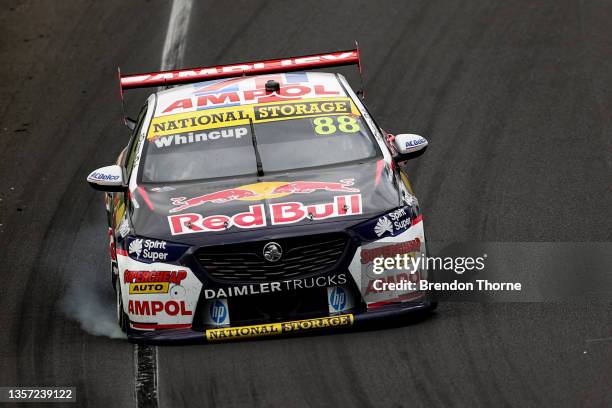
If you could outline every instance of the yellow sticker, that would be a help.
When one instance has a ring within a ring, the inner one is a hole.
[[[404,173],[403,171],[400,171],[400,176],[405,185],[411,194],[414,194],[410,183],[408,178]]]
[[[278,102],[262,104],[237,106],[205,110],[153,118],[149,130],[148,139],[151,140],[161,136],[223,127],[248,125],[251,118],[254,123],[261,123],[310,117],[336,115],[361,115],[350,98],[319,98],[290,102]]]
[[[354,322],[354,316],[351,314],[333,316],[284,322],[280,323],[274,323],[246,326],[233,327],[213,329],[206,330],[206,339],[209,341],[221,341],[225,340],[272,336],[295,332],[305,331],[346,326],[351,326]]]
[[[129,294],[141,294],[164,293],[168,293],[169,287],[169,282],[150,282],[146,283],[129,283]]]
[[[117,208],[115,215],[115,225],[118,227],[125,213],[126,208],[125,206],[125,202],[123,201],[121,201]]]

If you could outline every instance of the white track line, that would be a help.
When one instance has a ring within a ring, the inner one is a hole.
[[[176,68],[183,62],[185,47],[185,40],[188,28],[192,6],[192,0],[174,0],[172,6],[170,17],[162,54],[161,66],[161,70],[168,70]]]

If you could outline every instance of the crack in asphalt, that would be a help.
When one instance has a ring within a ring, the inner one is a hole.
[[[138,408],[158,408],[157,377],[157,347],[155,346],[134,344],[134,356],[136,377],[135,380],[135,392],[136,404]]]

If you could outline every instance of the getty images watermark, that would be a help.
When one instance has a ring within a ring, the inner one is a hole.
[[[484,270],[487,253],[477,257],[468,256],[462,257],[446,257],[405,254],[398,254],[392,257],[382,257],[374,258],[372,262],[372,272],[377,275],[381,275],[388,270],[403,270],[409,272],[412,277],[419,271],[453,272],[459,276],[467,272],[479,272]],[[495,282],[484,279],[477,279],[473,282],[454,280],[442,282],[438,282],[420,278],[395,280],[382,277],[373,281],[373,288],[377,291],[393,290],[410,291],[424,290],[447,291],[521,291],[522,287],[521,282]]]
[[[379,257],[373,259],[373,272],[376,274],[382,274],[385,270],[392,269],[403,269],[414,273],[422,268],[429,270],[433,269],[438,270],[453,271],[458,274],[462,274],[466,271],[476,270],[480,271],[485,268],[485,260],[488,254],[485,254],[481,257],[448,257],[426,256],[414,256],[407,254],[398,254],[393,257]]]

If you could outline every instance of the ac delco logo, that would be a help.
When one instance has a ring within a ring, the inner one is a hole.
[[[362,214],[362,201],[360,193],[355,195],[335,196],[333,202],[320,204],[306,205],[300,202],[292,202],[269,204],[270,221],[272,225],[280,225],[297,223],[307,218],[313,221],[336,217]],[[204,216],[194,213],[189,213],[169,216],[168,221],[172,235],[221,231],[234,227],[245,229],[263,227],[267,225],[266,210],[263,204],[249,206],[249,211],[232,215],[216,215]]]

